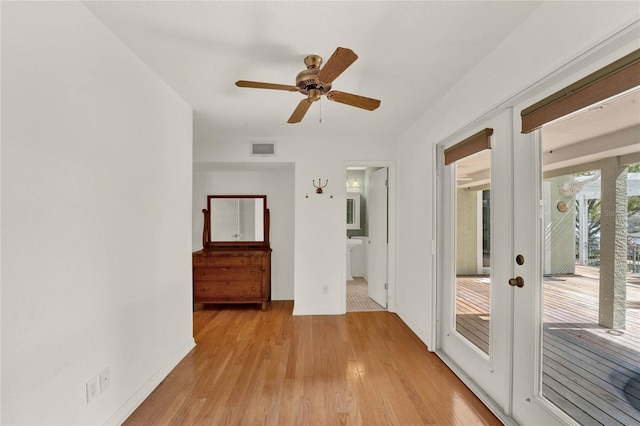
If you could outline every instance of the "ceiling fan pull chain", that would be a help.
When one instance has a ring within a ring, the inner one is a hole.
[[[319,122],[321,125],[322,121],[322,98],[320,98],[319,101]]]

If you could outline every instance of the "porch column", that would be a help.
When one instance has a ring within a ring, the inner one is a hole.
[[[482,231],[478,227],[478,191],[463,189],[457,189],[456,214],[456,275],[478,275],[478,233]]]
[[[576,196],[576,200],[578,207],[578,222],[579,240],[578,257],[580,265],[588,265],[588,205],[586,197],[583,193]]]
[[[608,328],[618,329],[625,328],[626,318],[626,285],[627,255],[626,251],[627,217],[627,166],[618,166],[618,161],[615,157],[602,161],[601,188],[600,272],[599,295],[599,324]]]
[[[545,231],[549,240],[548,245],[549,247],[550,269],[548,273],[553,274],[575,274],[575,255],[575,204],[570,202],[570,196],[562,193],[561,188],[564,183],[573,183],[573,176],[562,176],[549,179],[550,185],[550,204],[549,215],[550,225],[549,229]],[[568,210],[560,212],[557,206],[560,201],[568,202]]]

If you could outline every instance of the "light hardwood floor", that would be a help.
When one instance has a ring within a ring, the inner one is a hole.
[[[335,316],[292,316],[293,303],[289,301],[270,302],[267,312],[249,306],[210,306],[194,312],[194,334],[197,345],[130,417],[124,425],[424,425],[457,425],[501,424],[492,414],[434,354],[428,352],[424,345],[395,314],[387,312],[364,312]]]

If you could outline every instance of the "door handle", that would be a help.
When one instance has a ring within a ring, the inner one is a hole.
[[[517,278],[513,278],[509,279],[509,285],[513,287],[518,286],[516,287],[522,288],[524,285],[524,279],[520,276],[515,277]]]

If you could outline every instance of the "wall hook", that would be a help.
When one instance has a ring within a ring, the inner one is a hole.
[[[318,185],[315,184],[315,180],[313,180],[313,185],[316,189],[316,194],[323,194],[323,188],[325,188],[326,187],[328,183],[328,179],[326,180],[324,185],[321,184],[321,180],[319,177],[318,181]]]

